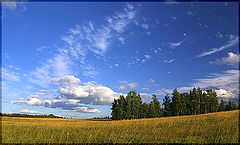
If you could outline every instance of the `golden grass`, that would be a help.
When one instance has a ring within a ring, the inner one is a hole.
[[[120,121],[93,121],[81,119],[65,119],[33,118],[2,117],[2,142],[5,143],[238,143],[238,137],[239,111],[226,111],[228,112],[208,113],[210,114],[188,116],[147,119],[124,120]]]

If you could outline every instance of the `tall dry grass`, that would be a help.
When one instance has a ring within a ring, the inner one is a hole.
[[[27,118],[2,117],[2,142],[5,143],[238,143],[238,137],[239,111],[230,111],[226,112],[212,113],[208,114],[188,116],[147,119],[126,120],[118,121],[96,121],[72,119]]]

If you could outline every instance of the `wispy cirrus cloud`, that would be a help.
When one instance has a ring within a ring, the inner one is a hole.
[[[18,82],[22,79],[19,78],[21,78],[19,74],[17,72],[4,68],[0,69],[2,70],[2,79],[7,81],[11,81]]]
[[[163,60],[163,62],[171,64],[169,63],[171,63],[175,61],[175,58],[168,60]]]
[[[38,85],[47,87],[49,84],[49,80],[55,77],[59,77],[69,75],[75,75],[75,69],[79,70],[79,66],[81,69],[81,73],[85,76],[90,77],[94,77],[98,74],[98,70],[89,62],[93,60],[87,59],[89,55],[101,59],[109,49],[109,47],[113,40],[119,40],[122,45],[125,39],[123,34],[128,28],[129,24],[133,23],[133,21],[137,21],[135,19],[137,12],[132,4],[128,4],[120,11],[116,12],[112,15],[106,17],[106,19],[102,25],[97,25],[92,21],[90,20],[81,25],[75,25],[75,27],[69,29],[68,33],[60,38],[64,41],[64,46],[57,49],[57,53],[55,54],[46,61],[41,63],[41,65],[37,67],[31,72],[29,77],[29,81]]]
[[[223,50],[237,45],[239,41],[239,37],[238,36],[230,35],[229,36],[229,41],[223,45],[219,47],[215,48],[213,48],[209,51],[202,52],[202,53],[196,56],[197,57],[202,57],[216,53]]]
[[[179,46],[184,42],[182,41],[178,42],[174,42],[172,43],[170,42],[168,43],[170,48],[175,48]]]
[[[8,1],[10,2],[2,2],[2,6],[8,8],[12,10],[14,10],[18,7],[17,6],[16,2],[12,1]]]

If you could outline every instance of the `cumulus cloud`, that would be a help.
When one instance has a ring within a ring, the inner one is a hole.
[[[66,75],[68,76],[64,76],[59,78],[55,78],[51,79],[51,83],[54,83],[58,85],[69,85],[81,83],[80,79],[75,77],[72,75]]]
[[[211,61],[208,63],[220,65],[223,64],[229,65],[237,67],[239,64],[240,60],[240,56],[237,54],[232,53],[234,52],[229,52],[227,57],[223,57],[220,59],[215,60],[217,61]]]
[[[18,112],[29,114],[44,114],[41,112],[32,110],[24,109]]]
[[[126,91],[131,90],[138,87],[138,83],[130,83],[123,85],[119,87],[119,90]]]
[[[87,107],[85,106],[81,107],[76,107],[75,106],[74,111],[80,112],[91,113],[100,113],[100,111],[96,109]]]
[[[32,98],[30,96],[28,100],[26,100],[23,98],[19,98],[18,100],[12,101],[9,103],[15,104],[22,103],[30,105],[41,106],[43,104],[42,100],[41,100],[38,98]]]
[[[16,104],[22,103],[27,104],[33,106],[42,106],[52,108],[60,108],[64,110],[70,110],[83,113],[100,113],[100,111],[96,109],[85,106],[82,106],[78,104],[80,101],[81,100],[74,99],[62,100],[58,99],[52,100],[41,100],[37,98],[30,98],[27,100],[26,100],[23,98],[19,98],[19,99],[15,101],[12,101],[9,103]]]
[[[218,89],[220,90],[215,90],[215,91],[219,97],[228,98],[230,98],[234,96],[230,91],[222,89]]]
[[[148,88],[142,88],[142,90],[151,90]]]
[[[61,95],[62,97],[70,99],[70,98],[74,99],[78,99],[81,101],[79,102],[85,104],[102,105],[112,105],[110,104],[114,101],[113,100],[118,98],[120,94],[115,92],[111,89],[105,86],[91,84],[87,84],[83,86],[71,86],[64,88],[59,88],[58,91]]]
[[[197,57],[201,57],[205,56],[210,55],[223,50],[237,45],[238,44],[238,40],[239,40],[238,36],[230,35],[229,37],[229,41],[225,44],[219,47],[215,48],[213,48],[209,51],[202,52],[202,53],[196,56]]]

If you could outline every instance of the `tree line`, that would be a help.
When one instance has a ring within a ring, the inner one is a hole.
[[[64,118],[62,117],[56,116],[52,114],[46,115],[34,115],[26,114],[14,113],[8,114],[4,113],[0,113],[0,116],[13,117],[21,117],[36,118]]]
[[[111,110],[112,110],[111,116],[112,115],[112,120],[132,119],[145,118],[149,118],[173,116],[194,115],[198,114],[202,114],[221,111],[226,111],[235,110],[239,108],[233,101],[229,101],[228,104],[223,100],[219,101],[216,92],[211,89],[209,89],[204,92],[198,87],[196,90],[195,86],[189,93],[179,93],[177,89],[174,89],[171,98],[167,92],[162,103],[163,107],[161,107],[161,104],[157,98],[158,97],[154,94],[150,103],[143,102],[139,93],[134,90],[129,92],[125,98],[122,94],[118,99],[114,99]]]

